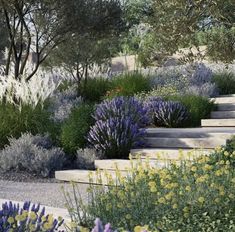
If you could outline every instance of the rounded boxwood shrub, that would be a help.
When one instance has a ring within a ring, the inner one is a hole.
[[[50,119],[50,113],[44,108],[39,104],[35,109],[29,105],[22,105],[21,109],[17,106],[15,106],[9,103],[0,103],[0,148],[3,148],[8,142],[9,137],[19,138],[22,133],[29,132],[33,134],[33,135],[46,133],[44,132],[54,133],[56,129],[55,125]]]
[[[62,125],[61,132],[61,142],[63,149],[64,147],[65,152],[73,154],[80,148],[85,148],[87,141],[86,137],[89,131],[91,125],[93,124],[94,120],[92,116],[94,110],[94,106],[92,105],[84,104],[79,107],[74,109],[73,110],[70,116],[66,122]]]

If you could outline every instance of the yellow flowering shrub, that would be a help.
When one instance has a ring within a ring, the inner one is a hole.
[[[182,161],[180,166],[173,164],[166,168],[160,169],[153,168],[145,164],[140,163],[134,166],[128,172],[127,179],[120,176],[110,182],[110,177],[107,181],[107,186],[103,187],[90,186],[89,201],[86,211],[93,218],[99,217],[105,222],[111,222],[114,228],[124,228],[130,230],[137,229],[148,225],[152,231],[235,231],[235,170],[230,159],[234,156],[234,152],[227,152],[223,155],[224,159],[216,152],[211,155],[200,157],[190,162]],[[226,152],[222,148],[219,152]]]

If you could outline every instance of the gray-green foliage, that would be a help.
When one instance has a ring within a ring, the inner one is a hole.
[[[202,0],[196,1],[174,0],[160,1],[162,0],[153,0],[153,8],[154,12],[153,16],[149,18],[149,23],[153,26],[156,35],[155,40],[159,47],[169,54],[175,53],[179,48],[192,47],[197,47],[200,45],[207,45],[206,54],[207,55],[214,60],[220,60],[226,62],[232,62],[235,57],[234,43],[235,33],[234,29],[235,21],[234,13],[235,9],[235,5],[233,0],[229,0],[225,1],[221,0]],[[197,38],[200,31],[204,31],[203,40]],[[191,52],[188,57],[192,56]]]
[[[94,170],[95,168],[95,160],[99,159],[101,158],[101,154],[98,154],[98,152],[96,150],[88,148],[84,148],[86,149],[78,149],[76,153],[76,168],[83,169]]]
[[[13,138],[9,139],[10,144],[3,149],[0,153],[0,165],[1,171],[7,172],[11,170],[18,171],[23,171],[43,177],[51,176],[53,171],[57,170],[62,168],[65,162],[65,155],[63,151],[59,148],[53,147],[50,139],[48,136],[44,136],[38,135],[34,136],[29,133],[25,133],[18,139]]]

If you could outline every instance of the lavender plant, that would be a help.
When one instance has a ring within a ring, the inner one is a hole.
[[[83,101],[81,97],[78,97],[78,94],[75,86],[73,86],[61,92],[59,91],[55,92],[51,99],[52,102],[49,109],[52,114],[52,117],[53,121],[57,122],[61,122],[60,123],[66,120],[69,116],[72,111],[73,108],[78,106],[82,104],[82,100]]]
[[[63,151],[59,148],[53,147],[50,140],[48,136],[43,136],[39,135],[33,136],[30,133],[23,134],[19,139],[9,138],[10,144],[3,149],[0,153],[0,165],[1,171],[6,172],[10,170],[21,171],[25,171],[31,173],[36,174],[43,177],[47,177],[52,175],[52,172],[61,168],[65,162],[65,155]]]
[[[29,231],[40,232],[42,231],[47,232],[51,232],[58,231],[61,226],[63,225],[64,221],[62,218],[54,219],[52,215],[45,215],[45,208],[40,209],[40,204],[31,206],[31,202],[25,202],[21,208],[18,204],[14,204],[10,201],[11,202],[5,202],[0,209],[0,232],[20,232]]]
[[[159,98],[151,98],[147,103],[149,107],[151,116],[152,116],[152,120],[153,124],[159,127],[178,127],[182,126],[189,116],[189,114],[186,108],[181,103],[172,101],[164,101]]]
[[[207,67],[202,63],[193,63],[195,64],[185,65],[174,67],[162,68],[156,71],[153,75],[155,76],[152,80],[152,85],[159,90],[167,86],[174,89],[181,94],[185,94],[189,93],[190,88],[190,94],[200,95],[207,96],[214,96],[218,93],[217,89],[215,85],[213,85],[212,80],[213,74],[211,69]]]
[[[129,152],[131,148],[139,147],[139,146],[143,145],[142,139],[145,133],[144,129],[140,129],[138,124],[134,122],[132,118],[124,115],[121,117],[111,117],[105,121],[99,120],[95,124],[91,129],[88,135],[88,140],[91,145],[97,150],[101,151],[104,156],[110,158],[128,158]]]
[[[144,106],[142,102],[133,97],[125,98],[127,97],[117,97],[111,100],[107,100],[103,101],[100,105],[98,105],[94,114],[94,118],[97,122],[98,121],[100,120],[105,121],[111,118],[120,118],[125,117],[130,118],[133,122],[138,124],[141,128],[149,124],[148,110],[146,106]]]

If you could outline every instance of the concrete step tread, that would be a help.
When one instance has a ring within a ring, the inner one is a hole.
[[[55,178],[58,180],[68,182],[73,182],[87,184],[103,185],[107,185],[109,181],[108,180],[110,177],[115,180],[117,175],[115,171],[109,170],[100,170],[97,175],[97,171],[83,170],[66,170],[64,171],[56,171],[55,174]],[[120,175],[124,177],[128,175],[128,172],[126,172],[120,171]]]
[[[152,137],[148,137],[145,139],[146,145],[147,147],[152,148],[179,148],[177,149],[184,148],[214,148],[218,146],[224,145],[226,144],[226,140],[225,136],[224,138],[216,137],[218,138],[160,138]],[[228,138],[226,139],[228,139],[232,136],[228,136]]]
[[[211,153],[214,150],[212,149],[188,149],[186,148],[182,149],[178,149],[154,148],[145,148],[143,149],[133,149],[132,148],[131,153],[133,160],[135,157],[143,159],[147,159],[145,158],[156,160],[181,160],[179,159],[186,157],[184,158],[197,157],[203,155],[207,155]]]

